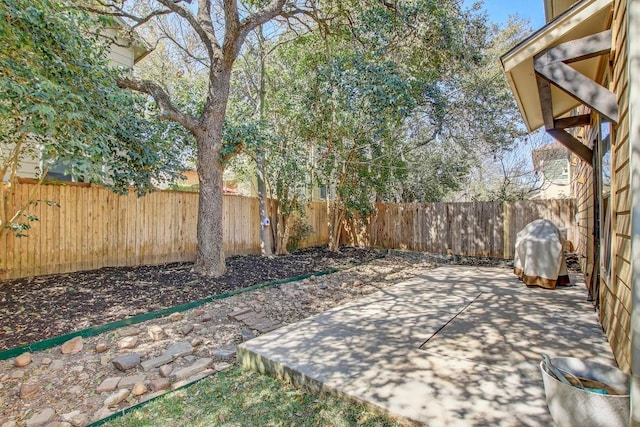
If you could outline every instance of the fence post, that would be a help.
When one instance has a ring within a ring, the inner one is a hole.
[[[503,259],[511,258],[509,255],[510,251],[510,214],[509,203],[505,201],[502,205],[503,211]]]

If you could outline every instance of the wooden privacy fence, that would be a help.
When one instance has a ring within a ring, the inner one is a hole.
[[[382,248],[411,250],[435,253],[447,253],[468,256],[480,256],[502,258],[513,258],[516,235],[527,223],[540,218],[549,219],[559,227],[567,229],[567,238],[575,243],[575,220],[574,201],[570,199],[530,200],[510,203],[504,202],[434,203],[426,204],[376,204],[376,213],[371,217],[365,235],[368,235],[368,245]]]
[[[30,211],[39,218],[26,233],[29,237],[19,238],[10,235],[0,243],[0,279],[14,278],[101,268],[107,266],[127,266],[195,260],[198,194],[189,192],[159,191],[140,198],[133,194],[122,196],[100,187],[71,185],[42,185],[37,191],[35,200],[59,202],[60,208],[41,203]],[[224,196],[223,211],[225,254],[232,255],[260,252],[258,199],[238,196]],[[327,243],[326,207],[322,202],[310,204],[307,210],[307,221],[316,231],[301,243],[302,247]],[[13,212],[27,201],[35,184],[18,184],[13,187],[8,203]]]
[[[93,269],[109,266],[127,266],[195,260],[198,193],[159,191],[140,198],[132,194],[121,196],[100,187],[68,185],[43,185],[37,189],[35,200],[56,201],[61,207],[53,207],[41,202],[31,211],[40,219],[33,223],[25,238],[17,238],[12,235],[0,242],[0,279],[14,278]],[[377,247],[463,255],[512,258],[516,235],[528,222],[540,218],[547,218],[568,231],[569,240],[575,241],[574,204],[573,200],[546,200],[544,201],[410,204],[378,204],[367,228],[360,233],[359,244]],[[225,195],[223,204],[224,246],[226,255],[260,253],[258,200],[254,198]],[[313,202],[308,205],[305,220],[313,229],[313,233],[300,244],[301,248],[328,243],[327,209],[325,202]],[[12,189],[9,199],[10,208],[24,205],[34,188],[34,184],[18,184]]]

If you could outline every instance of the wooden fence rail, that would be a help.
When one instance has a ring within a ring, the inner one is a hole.
[[[568,198],[558,200],[529,200],[510,203],[495,202],[445,203],[415,204],[376,204],[376,212],[370,219],[365,235],[369,246],[392,249],[400,249],[471,256],[478,256],[502,258],[513,258],[516,235],[527,223],[540,218],[549,219],[559,227],[566,229],[568,240],[575,242],[575,212],[574,201]]]
[[[195,260],[198,194],[186,192],[159,191],[140,198],[133,195],[120,196],[98,186],[43,185],[37,191],[36,200],[56,201],[61,207],[54,207],[41,203],[32,211],[39,219],[27,233],[29,237],[19,238],[10,235],[0,243],[0,280],[6,279],[93,269],[109,266],[129,266]],[[552,200],[509,203],[484,202],[476,203],[388,204],[376,204],[376,214],[370,218],[369,225],[361,234],[358,244],[376,247],[413,250],[437,253],[512,258],[516,233],[529,222],[538,218],[547,218],[567,230],[569,239],[574,240],[574,205],[572,200]],[[260,249],[258,199],[236,196],[224,196],[224,246],[226,255],[258,253]],[[301,247],[321,245],[329,242],[325,202],[312,202],[307,208],[305,220],[314,232],[301,243]],[[34,184],[18,184],[10,191],[9,206],[22,206],[34,188]]]
[[[28,237],[18,239],[12,235],[0,242],[0,279],[15,278],[93,269],[109,266],[127,266],[195,260],[198,194],[189,192],[159,191],[140,198],[133,194],[122,196],[100,187],[69,185],[42,185],[38,190],[35,200],[56,201],[61,207],[55,207],[40,203],[31,211],[39,218],[27,232]],[[226,255],[234,255],[260,252],[258,199],[238,196],[225,196],[223,204],[224,246]],[[327,243],[326,208],[323,203],[311,203],[307,210],[307,221],[316,232],[301,243],[302,247]],[[35,184],[17,184],[12,190],[9,200],[10,209],[16,208],[26,202]]]

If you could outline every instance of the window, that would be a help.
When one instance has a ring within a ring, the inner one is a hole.
[[[598,129],[597,148],[594,153],[597,154],[596,165],[600,180],[598,187],[600,212],[599,213],[600,251],[600,275],[608,287],[612,283],[610,278],[612,269],[611,248],[612,241],[610,196],[611,192],[611,125],[600,117]]]
[[[326,185],[320,185],[319,188],[319,199],[324,200],[328,199],[327,198],[327,189]]]
[[[601,121],[599,135],[599,147],[598,151],[601,157],[601,169],[602,189],[603,195],[607,195],[610,193],[611,181],[611,127],[609,122]]]

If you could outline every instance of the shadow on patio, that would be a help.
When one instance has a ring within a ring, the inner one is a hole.
[[[243,366],[367,403],[391,414],[409,420],[430,425],[548,425],[552,422],[546,406],[539,364],[541,353],[591,359],[613,364],[611,352],[579,277],[571,278],[578,286],[548,290],[525,287],[508,269],[443,266],[369,296],[251,340],[239,346],[238,359]]]

